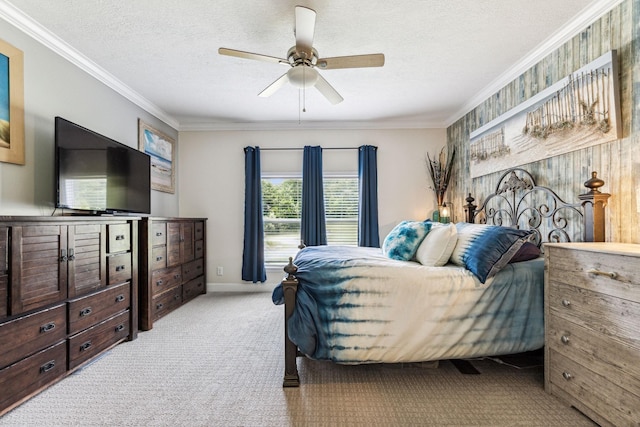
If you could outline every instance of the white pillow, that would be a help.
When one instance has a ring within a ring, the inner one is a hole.
[[[416,258],[422,265],[429,266],[443,266],[448,263],[449,258],[453,252],[457,242],[457,230],[454,222],[447,225],[434,225],[421,243],[416,253]]]

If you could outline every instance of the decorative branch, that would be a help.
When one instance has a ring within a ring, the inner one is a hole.
[[[453,162],[455,155],[455,148],[448,157],[444,147],[437,158],[432,159],[427,152],[426,157],[427,168],[433,184],[432,188],[436,195],[438,206],[442,205],[444,201],[444,197],[451,177]]]

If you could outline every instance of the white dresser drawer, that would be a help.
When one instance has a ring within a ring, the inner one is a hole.
[[[603,335],[553,315],[547,320],[548,324],[546,345],[552,350],[575,361],[582,366],[588,366],[590,370],[600,375],[604,378],[615,379],[616,383],[630,393],[640,396],[640,363],[638,363],[638,350],[616,340],[612,340]]]
[[[599,292],[640,303],[640,262],[639,253],[635,256],[603,253],[584,250],[575,250],[565,247],[551,247],[554,255],[549,260],[548,270],[549,280],[567,284]],[[591,245],[575,243],[576,246]]]
[[[548,304],[550,315],[554,315],[570,321],[608,337],[619,341],[640,351],[640,304],[597,292],[590,291],[580,287],[568,285],[552,281],[548,284]]]
[[[565,392],[588,408],[599,414],[604,414],[607,421],[617,426],[634,426],[640,419],[640,397],[625,391],[614,382],[595,373],[589,369],[550,349],[549,362],[550,366],[549,373],[549,379],[551,386]],[[580,409],[580,405],[575,405]]]

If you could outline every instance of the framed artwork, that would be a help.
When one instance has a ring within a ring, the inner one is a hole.
[[[0,39],[0,161],[10,163],[24,165],[25,161],[24,140],[24,111],[23,52]]]
[[[616,51],[614,50],[605,54],[481,127],[470,134],[470,170],[472,179],[498,170],[503,170],[622,138],[622,126],[620,105],[617,58]]]
[[[139,149],[147,154],[151,157],[151,188],[162,192],[175,193],[175,169],[173,161],[175,157],[175,140],[139,119]]]

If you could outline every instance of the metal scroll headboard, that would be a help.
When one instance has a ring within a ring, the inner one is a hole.
[[[598,179],[595,172],[585,185],[590,191],[579,196],[581,201],[577,203],[568,203],[563,200],[552,190],[546,187],[537,185],[533,176],[526,169],[514,168],[505,172],[499,179],[495,191],[487,197],[479,208],[473,204],[474,200],[470,193],[465,207],[467,222],[475,222],[533,230],[532,241],[539,246],[544,242],[599,241],[604,241],[604,210],[609,194],[602,193],[597,189],[605,183]]]

